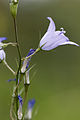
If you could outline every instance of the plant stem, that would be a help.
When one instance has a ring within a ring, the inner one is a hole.
[[[41,50],[39,49],[41,48],[37,48],[35,52],[27,57],[21,59],[21,60],[25,60],[28,59],[34,55]]]
[[[8,64],[5,60],[3,62],[10,71],[15,75],[17,74],[13,71],[13,70]]]
[[[17,49],[19,57],[19,66],[17,71],[16,80],[16,87],[18,83],[20,68],[21,68],[21,55],[19,47],[18,40],[17,27],[16,20],[17,19],[13,18],[14,22],[14,26],[15,34],[15,38],[17,45],[16,44],[17,48]],[[18,114],[17,116],[18,108],[18,87],[17,87],[16,92],[16,112],[17,120],[18,120]]]

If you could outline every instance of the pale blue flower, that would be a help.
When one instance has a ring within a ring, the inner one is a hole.
[[[6,55],[5,53],[4,50],[1,49],[0,52],[0,61],[1,63],[4,59],[5,61]]]
[[[40,45],[41,49],[49,51],[47,50],[51,50],[61,45],[64,45],[69,44],[79,46],[79,45],[74,42],[70,41],[69,41],[68,37],[67,37],[63,34],[67,32],[63,30],[65,29],[61,28],[61,31],[56,31],[55,23],[54,22],[51,17],[47,17],[47,18],[50,22],[48,29],[44,36],[42,38],[40,42]]]

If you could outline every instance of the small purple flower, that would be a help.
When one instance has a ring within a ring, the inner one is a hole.
[[[21,120],[23,115],[22,112],[22,106],[23,102],[22,101],[22,97],[19,95],[18,94],[19,104],[18,115],[18,119]]]
[[[25,57],[28,57],[34,53],[36,50],[37,49],[30,49],[30,50],[27,56]],[[26,70],[29,66],[29,61],[31,60],[31,56],[30,58],[28,58],[27,65],[26,66]]]
[[[15,81],[16,81],[16,78],[12,79],[9,79],[8,82]],[[18,80],[18,85],[19,83],[19,78]]]
[[[24,60],[23,65],[21,69],[21,71],[23,74],[26,70],[27,68],[28,70],[30,59],[31,61],[31,57],[29,58]],[[37,49],[30,49],[30,50],[26,57],[28,57],[33,54],[36,50]]]
[[[32,113],[35,102],[35,99],[31,99],[30,101],[29,99],[28,106],[27,115],[26,113],[25,118],[31,120],[32,118]]]
[[[21,105],[22,107],[23,101],[22,103],[22,98],[19,94],[18,96],[19,102]]]
[[[35,99],[31,99],[30,101],[29,99],[28,105],[28,109],[32,109],[33,108],[35,103]]]
[[[16,77],[15,79],[9,79],[8,82],[15,81],[16,81]]]
[[[54,22],[51,17],[47,17],[47,18],[50,22],[48,29],[44,36],[42,38],[40,42],[40,45],[41,49],[46,50],[48,51],[53,49],[61,45],[64,45],[69,44],[79,46],[79,45],[74,42],[69,41],[69,39],[63,34],[67,32],[63,30],[65,29],[61,28],[61,31],[56,31],[55,23]]]
[[[5,52],[3,51],[5,50],[0,50],[0,61],[1,63],[4,59],[5,61],[6,56]]]
[[[33,54],[36,50],[37,49],[32,49],[32,47],[27,55],[27,57]]]

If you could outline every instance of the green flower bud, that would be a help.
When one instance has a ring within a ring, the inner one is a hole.
[[[9,5],[10,3],[10,10],[13,17],[14,18],[16,18],[18,5],[19,1],[20,0],[10,0]]]

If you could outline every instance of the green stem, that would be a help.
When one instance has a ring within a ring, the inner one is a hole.
[[[10,71],[15,75],[17,74],[13,71],[13,70],[8,64],[5,60],[3,62]]]
[[[17,27],[16,20],[17,19],[13,18],[14,22],[14,27],[15,33],[15,37],[17,45],[16,44],[17,48],[17,49],[19,57],[19,66],[17,71],[16,80],[16,87],[18,83],[20,68],[21,68],[21,55],[19,47],[18,40]],[[17,120],[18,120],[18,114],[17,116],[18,108],[18,87],[17,87],[16,92],[16,112]]]
[[[25,93],[24,98],[23,104],[24,102],[25,104],[26,97],[27,99],[28,89],[30,84],[24,84]]]
[[[41,50],[39,49],[41,48],[37,48],[35,52],[27,57],[21,59],[24,60],[28,59],[34,55]]]

